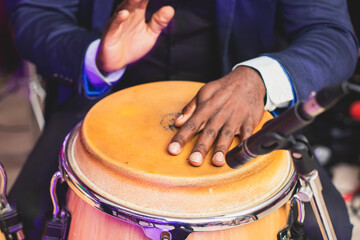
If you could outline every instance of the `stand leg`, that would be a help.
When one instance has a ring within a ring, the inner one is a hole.
[[[324,240],[336,240],[337,238],[327,209],[322,193],[322,187],[319,176],[317,170],[313,170],[312,172],[304,176],[300,176],[301,185],[305,188],[310,188],[312,195],[310,201],[313,210],[317,220],[320,229]]]

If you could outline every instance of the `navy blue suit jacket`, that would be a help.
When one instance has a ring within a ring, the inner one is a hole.
[[[353,32],[346,6],[346,0],[216,0],[216,19],[218,42],[218,50],[220,54],[223,74],[229,72],[234,65],[242,61],[265,54],[278,60],[287,72],[294,86],[297,99],[305,99],[311,91],[318,90],[323,87],[349,78],[353,73],[357,57],[357,40]],[[49,81],[49,86],[56,85],[57,92],[62,94],[50,93],[55,101],[60,102],[74,91],[81,92],[84,54],[89,44],[101,36],[101,31],[110,16],[114,0],[20,0],[12,15],[12,19],[17,43],[24,57],[34,62],[39,70]],[[279,44],[279,36],[284,37],[283,44]]]

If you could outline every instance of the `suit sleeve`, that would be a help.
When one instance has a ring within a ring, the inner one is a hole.
[[[81,91],[81,86],[84,56],[87,48],[90,43],[101,36],[101,32],[92,32],[85,28],[80,26],[78,21],[79,9],[79,0],[22,0],[13,8],[11,18],[16,43],[20,51],[25,58],[31,61],[37,66],[37,70],[48,79],[54,81],[58,80],[74,88],[78,91]]]
[[[323,87],[340,81],[347,80],[353,73],[356,64],[358,47],[358,43],[353,31],[347,9],[346,1],[342,0],[281,0],[279,7],[285,34],[290,41],[290,46],[281,52],[272,53],[267,55],[274,58],[280,62],[287,72],[294,86],[297,99],[306,99],[311,91],[317,91]]]

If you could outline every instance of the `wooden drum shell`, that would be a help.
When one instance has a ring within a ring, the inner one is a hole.
[[[96,209],[83,200],[75,193],[70,189],[67,197],[68,207],[71,213],[72,217],[68,240],[110,239],[123,240],[151,240],[144,233],[144,232],[140,226],[120,220]],[[288,203],[287,203],[272,213],[256,221],[241,226],[223,230],[202,232],[192,232],[186,240],[232,240],[236,239],[247,240],[277,240],[277,233],[285,227],[287,222],[290,208]]]

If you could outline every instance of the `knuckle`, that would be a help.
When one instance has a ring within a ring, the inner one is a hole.
[[[199,95],[204,94],[202,93],[206,92],[207,86],[208,88],[209,83],[206,84],[199,89],[198,94]]]
[[[226,128],[221,131],[221,136],[226,138],[230,138],[232,139],[234,137],[235,133],[232,129],[228,128]]]
[[[250,135],[252,134],[253,130],[251,126],[246,126],[244,129],[245,134]]]
[[[225,153],[227,152],[228,148],[226,145],[220,144],[222,145],[217,145],[214,152],[220,152],[218,151]]]
[[[204,135],[207,137],[211,137],[209,138],[215,139],[217,135],[217,131],[211,128],[205,128],[204,131]]]
[[[244,140],[245,139],[251,136],[253,132],[253,128],[251,126],[247,125],[248,126],[243,126],[242,130],[242,134]]]
[[[182,144],[182,147],[185,143],[186,145],[186,140],[184,136],[180,134],[176,134],[178,135],[175,135],[171,142],[179,142],[181,146]]]
[[[198,143],[194,148],[193,152],[198,151],[202,153],[203,153],[203,154],[208,152],[208,148],[205,144],[201,143]]]
[[[165,19],[161,16],[158,16],[158,15],[154,17],[154,20],[158,26],[159,25],[161,28],[165,28],[167,25],[167,23]]]
[[[199,127],[197,125],[193,120],[188,120],[183,126],[183,128],[187,130],[188,131],[193,132],[197,131]]]

